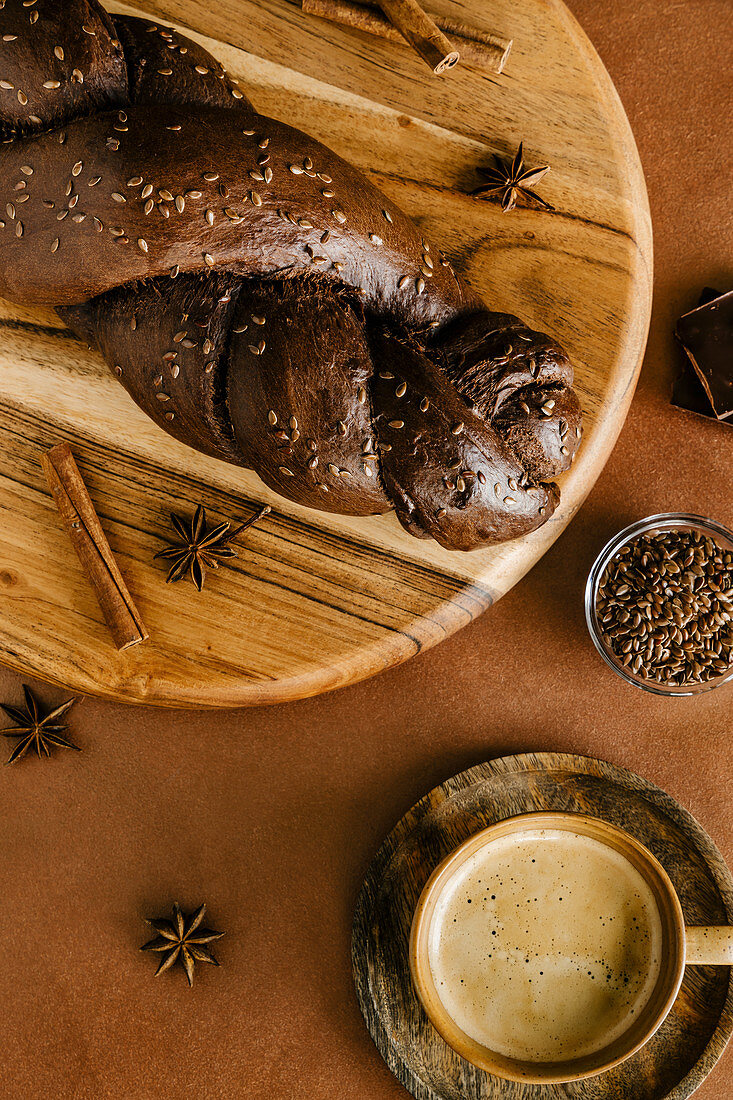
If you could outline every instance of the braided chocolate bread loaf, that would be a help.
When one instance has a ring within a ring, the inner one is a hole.
[[[580,412],[567,355],[552,338],[530,330],[514,316],[490,312],[416,226],[353,167],[297,129],[259,115],[215,58],[171,29],[128,17],[110,17],[95,0],[1,0],[0,5],[0,183],[6,215],[0,225],[0,294],[17,302],[52,304],[76,333],[100,351],[139,406],[171,435],[208,454],[254,469],[267,485],[296,502],[333,512],[364,515],[394,510],[408,531],[463,551],[517,537],[543,524],[560,499],[552,478],[569,466],[580,440]]]

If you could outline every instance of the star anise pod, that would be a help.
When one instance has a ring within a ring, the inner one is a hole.
[[[172,563],[166,579],[167,583],[179,581],[188,573],[199,593],[203,589],[207,568],[217,569],[221,560],[237,556],[229,544],[235,537],[271,511],[270,505],[263,506],[257,514],[244,523],[232,529],[230,520],[207,530],[205,508],[199,503],[192,520],[176,514],[170,514],[171,524],[181,539],[181,543],[171,543],[168,548],[156,553],[153,557],[169,559]]]
[[[207,908],[203,903],[193,914],[184,915],[177,901],[173,906],[173,920],[163,919],[148,919],[147,923],[155,929],[158,935],[142,946],[141,950],[161,952],[163,956],[155,974],[157,976],[167,970],[179,960],[185,970],[189,985],[193,985],[195,962],[205,962],[216,966],[220,965],[206,945],[211,942],[221,938],[225,933],[200,926]]]
[[[0,707],[16,724],[17,728],[2,731],[2,736],[19,739],[6,763],[11,764],[21,758],[30,748],[34,748],[37,756],[49,756],[52,747],[64,747],[80,752],[80,748],[61,735],[67,730],[67,725],[58,721],[71,707],[77,700],[72,698],[50,712],[43,714],[31,690],[27,685],[23,685],[25,707],[16,707],[0,703]]]
[[[478,172],[490,182],[473,190],[470,195],[501,194],[501,206],[504,213],[515,208],[520,198],[539,204],[543,209],[554,210],[552,206],[530,189],[529,185],[537,183],[549,170],[549,165],[531,169],[525,168],[523,157],[523,143],[520,144],[513,160],[504,159],[495,154],[496,168],[479,168]]]

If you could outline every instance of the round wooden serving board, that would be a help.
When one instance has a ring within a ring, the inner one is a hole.
[[[427,647],[470,621],[517,582],[558,536],[593,485],[619,433],[634,389],[648,330],[651,288],[651,230],[644,182],[631,131],[610,79],[587,39],[559,0],[433,0],[431,10],[515,41],[503,75],[491,78],[463,65],[437,78],[408,49],[310,17],[285,0],[148,0],[145,12],[209,36],[204,43],[241,79],[257,109],[307,130],[360,168],[439,242],[490,306],[515,313],[560,338],[574,362],[587,427],[578,460],[562,484],[562,506],[544,529],[523,540],[476,553],[451,553],[405,534],[393,515],[366,519],[333,516],[291,505],[266,489],[255,475],[205,457],[168,438],[140,412],[97,355],[72,338],[52,311],[0,304],[0,661],[76,690],[133,702],[188,706],[257,704],[308,696],[366,677]],[[151,635],[149,642],[118,654],[59,520],[38,462],[44,448],[69,440],[123,574]],[[170,510],[191,514],[201,500],[213,518],[246,519],[261,501],[274,511],[242,537],[235,564],[211,576],[200,596],[188,582],[165,586],[163,564],[152,560],[167,533]],[[492,153],[512,154],[522,139],[528,164],[552,164],[540,190],[556,212],[519,209],[503,216],[498,205],[465,194],[480,182],[475,167],[491,163]]]
[[[373,1040],[390,1069],[417,1100],[686,1100],[712,1070],[733,1031],[733,980],[730,967],[688,967],[673,1009],[653,1038],[633,1058],[595,1077],[565,1085],[533,1085],[509,1082],[478,1069],[453,1052],[431,1025],[412,987],[407,946],[415,905],[430,874],[448,853],[482,828],[518,814],[544,810],[588,814],[625,829],[654,853],[673,881],[688,925],[726,925],[733,922],[733,878],[711,839],[695,819],[664,791],[634,774],[604,762],[571,754],[541,753],[507,757],[476,766],[433,789],[401,819],[373,860],[357,903],[352,944],[353,967],[358,999]]]

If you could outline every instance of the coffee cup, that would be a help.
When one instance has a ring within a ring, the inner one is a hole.
[[[476,833],[447,856],[431,875],[419,898],[412,922],[409,953],[413,985],[432,1025],[456,1052],[479,1068],[509,1080],[530,1083],[568,1083],[598,1074],[629,1058],[651,1038],[672,1008],[683,978],[685,965],[733,965],[733,928],[685,927],[680,901],[666,871],[652,853],[627,832],[600,819],[572,813],[529,813],[505,820]]]

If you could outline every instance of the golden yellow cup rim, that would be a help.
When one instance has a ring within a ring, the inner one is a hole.
[[[680,902],[673,884],[661,863],[643,844],[625,830],[602,819],[578,813],[542,811],[512,816],[478,831],[449,853],[434,870],[422,890],[413,915],[409,944],[409,963],[414,988],[433,1027],[454,1051],[478,1068],[511,1081],[541,1084],[570,1083],[605,1072],[631,1057],[648,1042],[665,1020],[676,998],[684,975],[685,959],[685,924]],[[472,1039],[454,1022],[443,1006],[433,980],[427,953],[428,937],[437,902],[447,883],[468,858],[497,839],[540,829],[559,829],[598,840],[624,855],[642,875],[654,894],[663,928],[663,959],[659,979],[639,1019],[617,1040],[593,1054],[563,1062],[530,1062],[509,1058]]]

